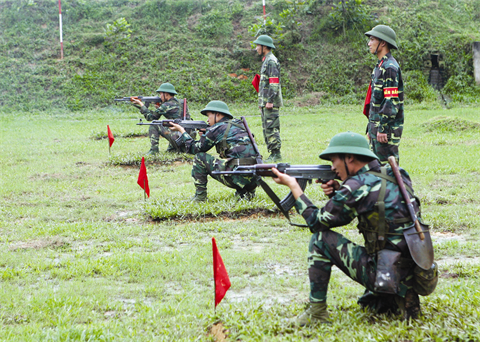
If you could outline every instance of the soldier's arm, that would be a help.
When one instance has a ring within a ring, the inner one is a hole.
[[[367,196],[369,191],[365,185],[361,185],[354,180],[349,179],[344,184],[327,203],[324,207],[320,209],[313,204],[304,194],[296,201],[295,206],[299,214],[303,216],[312,233],[320,231],[324,231],[334,227],[344,226],[352,221],[358,214],[357,208],[361,203],[362,198]]]
[[[196,154],[202,152],[207,152],[215,146],[217,142],[217,133],[215,129],[208,128],[205,133],[201,136],[199,140],[196,141],[186,132],[182,134],[181,138],[184,143],[186,147],[186,152],[192,154]]]
[[[147,121],[159,120],[162,115],[165,115],[166,111],[164,104],[163,103],[160,107],[156,108],[156,110],[152,112],[144,105],[142,106],[140,110],[141,112],[144,116]]]
[[[398,69],[393,67],[388,67],[383,74],[383,99],[379,113],[380,117],[380,124],[378,128],[378,133],[390,133],[392,127],[401,104],[399,97],[399,76]]]

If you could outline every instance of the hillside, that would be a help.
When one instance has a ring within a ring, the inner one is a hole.
[[[168,81],[174,83],[182,97],[187,97],[191,103],[204,103],[211,99],[222,99],[228,102],[254,101],[255,94],[250,82],[262,63],[249,44],[254,39],[248,29],[261,22],[262,2],[249,0],[96,0],[63,0],[62,4],[65,57],[60,59],[58,20],[58,5],[56,0],[0,1],[0,65],[5,72],[0,81],[0,110],[44,111],[53,109],[74,110],[101,108],[110,105],[115,96],[153,94],[160,83]],[[284,28],[276,36],[277,54],[282,64],[283,91],[287,102],[299,96],[303,100],[313,96],[314,102],[361,103],[375,58],[367,53],[364,31],[379,23],[391,25],[399,35],[400,50],[394,53],[404,69],[407,102],[436,101],[438,95],[428,83],[430,53],[438,51],[442,59],[442,74],[446,84],[442,91],[455,103],[480,103],[480,87],[474,87],[471,42],[480,40],[480,0],[405,1],[381,0],[357,1],[355,6],[339,8],[331,0],[289,1],[267,1],[268,19]]]

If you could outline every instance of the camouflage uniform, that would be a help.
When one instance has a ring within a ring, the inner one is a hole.
[[[255,164],[255,159],[256,153],[245,129],[241,121],[224,117],[219,122],[208,128],[199,141],[195,141],[188,133],[184,133],[177,142],[181,145],[184,145],[187,153],[195,154],[192,171],[192,175],[197,192],[206,192],[208,179],[208,175],[220,182],[228,187],[236,189],[240,193],[246,191],[250,192],[254,191],[257,185],[256,177],[251,177],[236,175],[212,175],[212,171],[219,171],[232,170],[235,165],[246,165]],[[215,147],[221,158],[216,158],[209,154],[204,153]],[[224,135],[228,128],[227,136]]]
[[[280,81],[280,65],[277,59],[270,51],[263,59],[260,76],[258,98],[258,103],[262,113],[262,125],[265,142],[269,151],[273,151],[280,150],[281,146],[280,131],[279,109],[283,104]],[[273,108],[269,109],[265,108],[266,103],[273,103]]]
[[[390,168],[382,168],[387,175],[392,177],[387,181],[370,172],[381,172],[380,164],[376,159],[366,165],[353,176],[344,181],[341,187],[322,209],[316,208],[304,194],[298,199],[295,205],[298,212],[303,216],[313,235],[309,247],[309,275],[311,287],[310,299],[312,303],[326,302],[328,285],[330,278],[332,265],[336,265],[349,277],[367,288],[366,295],[358,301],[365,306],[376,306],[365,297],[379,296],[391,301],[389,309],[394,311],[398,309],[395,297],[402,298],[408,296],[407,300],[415,299],[419,307],[418,295],[412,291],[414,262],[411,258],[409,250],[402,232],[402,228],[410,226],[412,222],[408,211]],[[376,276],[377,265],[376,252],[384,249],[401,252],[401,264],[398,273],[400,281],[399,289],[396,296],[392,294],[379,295],[374,293],[374,284]],[[359,220],[358,228],[365,238],[365,248],[350,241],[342,235],[331,230],[331,228],[343,226],[351,222],[357,216]],[[385,219],[381,221],[377,203],[381,198],[382,181],[385,183],[384,202],[384,211]],[[406,187],[413,193],[411,189],[411,181],[406,171],[400,169]],[[414,201],[415,211],[419,213],[418,201]],[[377,310],[382,309],[377,306]]]
[[[403,129],[404,119],[404,111],[403,107],[404,101],[404,90],[402,77],[400,68],[398,63],[389,51],[382,59],[381,58],[378,62],[372,73],[371,79],[372,95],[371,93],[369,116],[368,131],[371,149],[379,158],[382,164],[387,163],[388,157],[392,155],[399,161],[399,154],[398,149]],[[379,143],[377,140],[377,132],[387,133],[388,143]]]
[[[143,106],[139,109],[147,121],[159,120],[162,115],[167,119],[182,119],[182,115],[179,101],[174,97],[163,103],[153,112],[149,110],[146,106]],[[149,134],[152,150],[158,151],[159,137],[162,136],[170,142],[166,151],[173,152],[181,152],[181,149],[176,145],[175,140],[179,138],[181,134],[172,131],[167,127],[160,125],[149,125]]]

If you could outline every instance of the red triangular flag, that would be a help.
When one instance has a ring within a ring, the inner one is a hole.
[[[150,191],[148,183],[147,170],[146,171],[145,160],[143,156],[141,162],[140,170],[137,182],[140,187],[144,190],[148,197],[150,196]]]
[[[224,297],[227,291],[231,285],[226,269],[220,254],[217,247],[216,242],[214,237],[212,237],[213,262],[214,275],[215,287],[215,308],[219,304]]]
[[[115,140],[113,135],[110,129],[109,125],[107,125],[108,136],[109,142],[109,147],[111,147],[114,141]]]
[[[369,118],[369,114],[370,108],[371,98],[372,92],[371,81],[369,85],[369,86],[365,100],[364,106],[363,113],[367,118]]]
[[[252,82],[252,84],[257,92],[257,93],[259,92],[259,88],[260,76],[259,74],[256,74],[253,79]]]

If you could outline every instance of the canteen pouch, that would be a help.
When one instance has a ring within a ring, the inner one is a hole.
[[[401,256],[401,252],[394,251],[386,249],[383,249],[377,252],[377,263],[376,276],[374,286],[374,292],[379,293],[393,294],[397,294],[399,290],[399,285],[400,281],[398,265]]]
[[[414,283],[413,288],[419,295],[426,296],[430,295],[435,289],[437,285],[438,279],[438,266],[435,261],[428,270],[425,270],[416,265],[414,269]]]

